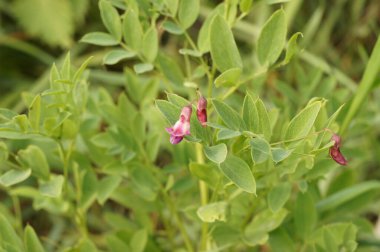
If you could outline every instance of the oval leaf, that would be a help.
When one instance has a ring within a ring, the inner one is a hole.
[[[239,158],[234,156],[228,156],[224,162],[220,164],[220,168],[223,174],[229,179],[237,186],[246,192],[256,194],[256,184],[255,179],[250,168],[246,162]]]
[[[100,46],[111,46],[118,45],[119,43],[114,37],[107,33],[101,32],[92,32],[83,36],[80,42],[89,43],[87,44],[92,44]]]
[[[237,85],[237,83],[240,77],[242,71],[241,68],[233,68],[224,72],[215,79],[215,86],[218,87],[226,87],[233,86]]]
[[[130,9],[125,13],[125,16],[123,22],[123,37],[127,45],[134,50],[138,51],[142,43],[143,32],[138,16],[134,10]]]
[[[200,7],[200,0],[181,0],[180,2],[178,16],[180,24],[183,29],[186,29],[190,27],[196,20],[198,16]]]
[[[117,11],[112,5],[109,1],[102,0],[100,1],[99,2],[99,7],[101,16],[103,23],[107,29],[117,41],[120,41],[122,36],[121,29],[121,24],[120,17]]]
[[[207,158],[216,163],[221,163],[226,159],[227,153],[227,146],[223,143],[218,145],[207,147],[206,145],[204,148],[204,152]]]
[[[311,104],[306,107],[297,114],[290,122],[285,135],[285,140],[292,140],[305,137],[310,131],[313,126],[319,112],[321,108],[322,104],[320,101]]]
[[[254,138],[250,141],[251,149],[251,157],[255,164],[259,164],[265,162],[271,156],[270,147],[269,143],[265,140],[260,138]]]
[[[3,174],[0,178],[0,184],[6,187],[19,183],[27,179],[31,174],[31,169],[26,169],[28,170],[10,170]]]
[[[268,205],[272,212],[276,212],[280,210],[287,201],[289,199],[291,191],[291,184],[289,183],[284,183],[277,185],[273,188],[271,190],[268,195]]]
[[[287,27],[285,13],[282,8],[274,13],[272,15],[264,25],[258,39],[257,46],[257,52],[259,61],[262,65],[271,64],[277,60],[281,53],[284,47],[286,39]]]
[[[226,219],[226,211],[227,203],[225,202],[216,202],[214,203],[208,204],[200,207],[197,211],[197,214],[200,219],[204,222],[213,223],[211,222],[220,221],[225,221]]]
[[[238,113],[225,103],[219,100],[214,99],[216,100],[212,100],[213,105],[218,114],[225,124],[231,129],[235,130],[239,130],[243,123]]]
[[[116,49],[109,52],[104,56],[103,60],[103,64],[111,65],[116,64],[120,61],[124,59],[131,58],[137,55],[136,54],[136,53],[120,49]]]
[[[234,68],[242,68],[242,61],[237,47],[231,30],[227,23],[222,16],[216,15],[211,24],[210,33],[210,42],[211,56],[215,65],[219,71],[223,72],[229,69]]]
[[[25,229],[24,234],[24,241],[26,249],[26,252],[43,252],[45,251],[39,239],[34,230],[31,226],[28,225]]]

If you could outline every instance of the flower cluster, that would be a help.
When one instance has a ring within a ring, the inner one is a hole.
[[[190,104],[184,107],[183,107],[178,121],[175,123],[173,127],[166,128],[166,130],[170,135],[170,143],[173,144],[177,144],[181,142],[186,135],[190,135],[190,122],[192,111],[192,105]],[[200,96],[197,105],[197,112],[196,112],[198,120],[204,128],[206,126],[207,120],[207,102],[206,98],[201,95]]]

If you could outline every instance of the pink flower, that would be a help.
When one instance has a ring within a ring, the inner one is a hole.
[[[180,143],[183,139],[185,135],[189,135],[190,133],[190,120],[192,111],[192,107],[193,106],[189,105],[183,108],[181,112],[179,120],[175,123],[173,127],[167,128],[166,127],[166,131],[170,134],[170,141],[172,144],[176,144]]]
[[[205,127],[207,122],[207,101],[200,93],[199,95],[200,97],[197,104],[197,117],[202,126]]]
[[[347,161],[340,151],[341,139],[339,135],[335,134],[334,133],[331,139],[333,142],[334,140],[334,146],[331,147],[329,151],[331,158],[336,162],[341,165],[347,165]]]

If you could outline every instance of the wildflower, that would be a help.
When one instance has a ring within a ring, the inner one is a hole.
[[[197,105],[197,117],[202,126],[205,127],[207,122],[207,101],[205,97],[204,97],[199,93],[200,98],[199,99]]]
[[[192,111],[192,107],[193,106],[189,105],[184,107],[183,108],[181,112],[179,120],[175,123],[173,127],[167,128],[166,127],[166,131],[170,134],[170,141],[172,144],[176,144],[180,143],[185,135],[189,135],[190,133],[190,120]]]
[[[341,138],[339,135],[335,134],[334,133],[331,139],[333,142],[334,140],[334,145],[330,148],[329,152],[332,159],[336,162],[341,165],[347,165],[347,161],[340,151],[341,142]]]

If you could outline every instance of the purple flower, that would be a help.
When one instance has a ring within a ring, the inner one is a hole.
[[[193,106],[189,105],[183,108],[181,112],[179,120],[175,123],[173,127],[167,128],[166,127],[166,131],[170,134],[170,141],[172,144],[176,144],[180,143],[183,139],[185,135],[189,135],[190,133],[190,120],[192,111],[192,107]]]
[[[331,147],[329,151],[330,155],[333,160],[339,164],[344,166],[347,165],[347,161],[340,151],[341,142],[341,138],[339,135],[335,134],[334,133],[331,139],[333,142],[334,140],[334,146]]]
[[[202,126],[205,127],[207,122],[207,101],[200,93],[199,95],[200,97],[197,104],[197,117]]]

